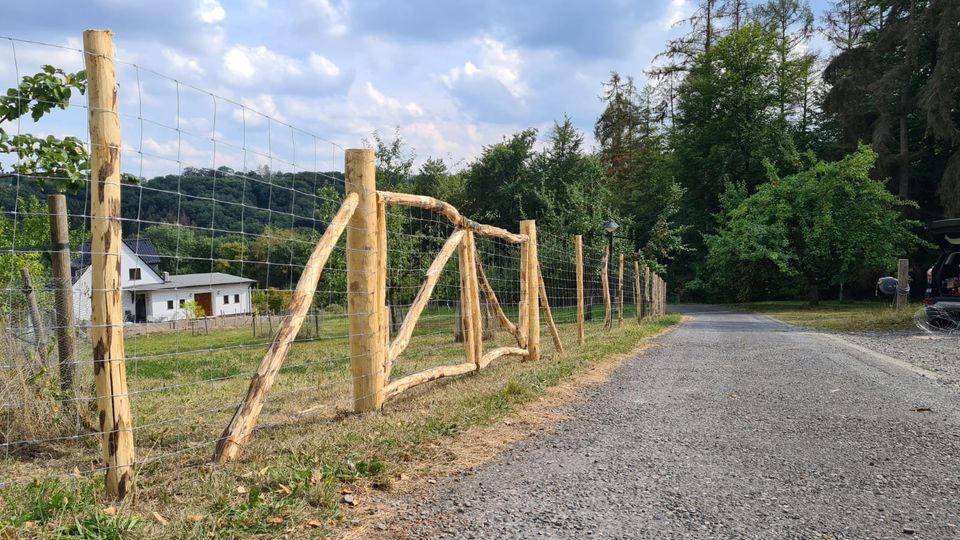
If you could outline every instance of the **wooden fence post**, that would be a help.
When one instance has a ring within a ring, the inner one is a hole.
[[[540,330],[539,299],[539,263],[537,249],[536,220],[525,220],[520,222],[520,233],[528,236],[526,253],[525,270],[526,285],[525,290],[527,301],[526,305],[527,315],[527,349],[528,353],[526,359],[534,361],[539,360],[540,354]]]
[[[908,259],[903,258],[898,260],[898,268],[897,279],[898,281],[896,299],[896,308],[901,309],[907,307],[909,303],[909,263]]]
[[[650,271],[650,267],[646,266],[644,267],[643,290],[644,316],[645,319],[651,319],[652,312],[651,294]]]
[[[584,286],[583,249],[581,235],[575,235],[574,240],[576,267],[576,285],[577,307],[577,326],[578,344],[582,346],[585,342],[585,331],[584,327],[585,323]]]
[[[380,227],[384,226],[378,218],[378,200],[375,177],[375,155],[372,149],[350,149],[345,151],[345,177],[347,193],[356,193],[359,198],[357,208],[350,220],[347,231],[348,320],[350,337],[351,370],[353,379],[353,401],[355,413],[381,410],[383,402],[384,370],[386,363],[386,352],[385,341],[381,335],[383,311],[384,284],[382,280],[380,257],[384,256],[379,245]]]
[[[91,194],[92,322],[91,335],[99,426],[102,437],[103,465],[106,469],[105,489],[109,497],[123,498],[132,490],[134,479],[134,445],[131,410],[127,387],[124,344],[120,257],[122,236],[120,216],[121,194],[120,176],[121,136],[118,112],[118,92],[113,56],[112,32],[106,30],[88,30],[83,33],[84,54],[88,85],[88,124],[91,153]]]
[[[27,300],[30,321],[33,328],[35,347],[37,353],[41,361],[39,365],[45,365],[47,358],[47,338],[35,290],[29,268],[25,267],[21,267],[20,272],[23,284],[23,291]]]
[[[639,262],[635,260],[634,263],[634,274],[635,272],[634,281],[634,300],[636,308],[636,317],[638,324],[642,322],[642,294]]]
[[[65,391],[73,387],[74,365],[76,359],[75,326],[70,260],[69,231],[66,202],[64,194],[48,195],[48,205],[50,226],[52,273],[55,301],[56,328],[60,379],[60,388]]]
[[[608,247],[604,247],[602,261],[602,268],[601,281],[605,307],[604,329],[609,331],[612,326],[612,313],[609,278],[610,254]]]
[[[459,263],[461,282],[460,300],[461,304],[461,318],[464,338],[465,362],[475,364],[479,370],[480,361],[482,354],[482,332],[480,324],[479,286],[477,279],[473,231],[467,229],[459,248]]]
[[[622,253],[619,258],[618,291],[619,289],[618,312],[618,327],[622,327],[623,322],[624,300],[624,278],[625,258]]]

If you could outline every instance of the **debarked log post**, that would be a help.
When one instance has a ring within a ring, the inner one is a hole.
[[[533,361],[539,360],[540,354],[539,288],[538,280],[539,272],[539,262],[537,250],[537,233],[535,220],[525,220],[520,222],[520,232],[528,238],[526,244],[526,258],[524,267],[525,273],[521,278],[525,278],[525,286],[522,291],[526,293],[526,317],[527,329],[526,333],[527,353],[526,360]]]
[[[383,380],[386,363],[386,344],[380,331],[386,314],[382,300],[386,285],[382,280],[380,257],[385,256],[379,245],[380,226],[377,212],[379,199],[375,180],[376,168],[374,151],[369,149],[353,149],[345,151],[345,176],[347,193],[356,193],[359,198],[357,208],[349,222],[347,238],[348,319],[354,412],[368,412],[381,410],[383,400]]]
[[[574,240],[576,271],[576,287],[577,309],[577,326],[578,344],[583,345],[585,341],[585,328],[584,279],[583,254],[582,239],[582,235],[575,235]]]
[[[88,127],[90,143],[91,197],[91,322],[96,399],[103,456],[103,466],[106,471],[105,488],[108,497],[122,498],[132,491],[134,483],[134,455],[133,422],[127,385],[124,344],[121,280],[121,189],[120,180],[121,136],[118,109],[118,89],[113,58],[112,32],[105,30],[86,30],[83,35],[84,55],[88,84]]]
[[[538,267],[539,295],[544,318],[550,332],[554,345],[556,351],[560,354],[564,354],[564,348],[552,314],[548,299],[547,292],[542,274]]]
[[[237,458],[254,430],[267,395],[293,342],[300,330],[313,301],[318,283],[325,265],[351,217],[357,208],[359,198],[356,193],[348,193],[341,207],[318,242],[308,260],[289,303],[287,312],[270,347],[262,359],[245,395],[229,424],[218,441],[213,459],[221,463]]]

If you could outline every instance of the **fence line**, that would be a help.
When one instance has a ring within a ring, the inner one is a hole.
[[[606,330],[663,316],[665,284],[650,268],[575,236],[538,229],[535,220],[517,222],[515,232],[471,220],[446,201],[377,188],[375,155],[369,150],[350,150],[244,105],[114,58],[108,32],[85,33],[84,51],[57,48],[87,66],[89,104],[64,106],[65,114],[83,113],[88,132],[82,145],[92,157],[90,178],[20,173],[11,174],[12,199],[3,206],[1,261],[5,301],[0,313],[4,357],[0,372],[0,449],[4,456],[0,484],[38,477],[104,474],[106,494],[120,498],[131,491],[135,472],[169,461],[199,463],[212,453],[219,462],[236,457],[258,429],[292,423],[308,414],[334,414],[338,408],[371,413],[419,384],[481,370],[509,356],[532,362],[587,343],[586,326],[603,319]],[[46,210],[30,201],[34,188],[27,182],[79,182],[76,194],[51,194]],[[331,151],[331,173],[319,170],[324,147]],[[91,456],[89,441],[98,441],[103,457]],[[10,42],[22,54],[27,42]],[[21,60],[13,59],[19,81]],[[170,166],[177,174],[157,175]]]

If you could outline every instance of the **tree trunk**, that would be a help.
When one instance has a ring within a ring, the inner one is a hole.
[[[808,298],[810,305],[819,305],[820,297],[820,293],[818,285],[815,283],[808,286]]]
[[[909,195],[909,178],[908,174],[909,166],[909,151],[907,127],[907,116],[905,108],[901,107],[902,112],[899,121],[899,153],[898,160],[899,164],[898,179],[898,195],[902,198],[907,199]]]

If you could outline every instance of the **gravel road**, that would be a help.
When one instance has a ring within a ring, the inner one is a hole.
[[[960,521],[960,395],[948,387],[826,337],[798,330],[767,317],[711,308],[683,308],[693,319],[659,339],[662,344],[623,365],[605,385],[594,387],[568,411],[571,417],[552,431],[526,439],[486,466],[440,482],[435,491],[414,502],[387,526],[387,535],[403,538],[957,538]]]

